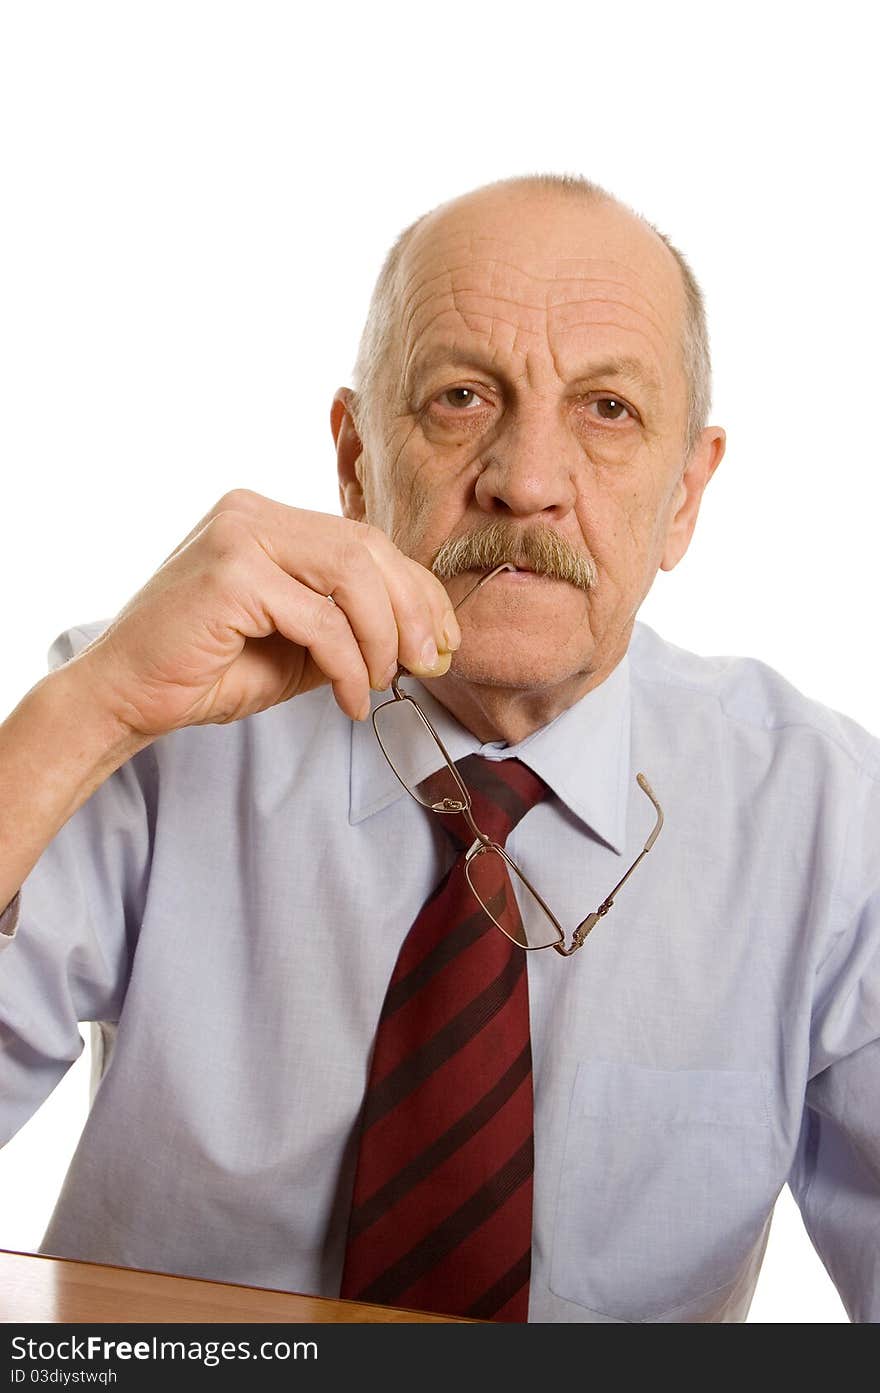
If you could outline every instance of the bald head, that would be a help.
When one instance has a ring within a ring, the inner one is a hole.
[[[394,408],[400,387],[403,339],[426,292],[423,274],[439,241],[462,248],[464,255],[479,256],[478,244],[490,255],[493,225],[517,229],[528,240],[525,214],[539,209],[544,227],[553,218],[554,204],[563,215],[566,204],[577,203],[587,213],[581,238],[584,257],[613,262],[622,257],[666,286],[687,394],[687,409],[683,435],[685,457],[689,456],[708,417],[711,389],[709,348],[702,293],[684,257],[658,229],[599,186],[577,176],[537,174],[501,180],[476,188],[423,214],[400,233],[385,260],[375,286],[354,369],[354,391],[350,405],[362,439],[379,439],[385,414]],[[540,252],[541,239],[532,232],[532,247]]]

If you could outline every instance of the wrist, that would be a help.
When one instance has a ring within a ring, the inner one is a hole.
[[[114,712],[92,670],[87,653],[75,656],[42,679],[29,695],[50,730],[55,727],[70,759],[77,763],[86,782],[97,784],[139,751],[152,743],[152,738],[135,731]]]
[[[152,740],[133,734],[103,704],[92,683],[89,666],[74,660],[44,677],[25,696],[0,726],[0,857],[0,905],[8,905],[50,841],[71,816],[112,773]]]

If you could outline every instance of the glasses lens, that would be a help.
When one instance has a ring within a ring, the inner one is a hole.
[[[511,862],[496,849],[484,846],[477,850],[466,865],[466,874],[472,890],[486,912],[506,935],[523,948],[532,949],[543,948],[562,941],[564,936],[560,928]]]
[[[408,698],[385,703],[373,712],[373,724],[380,744],[395,773],[411,795],[424,806],[436,812],[457,813],[469,805],[469,801],[431,732],[414,703]]]

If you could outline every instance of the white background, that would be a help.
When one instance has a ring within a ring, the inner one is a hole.
[[[673,574],[661,573],[639,616],[670,640],[701,653],[745,653],[764,659],[808,694],[880,732],[875,653],[878,475],[875,384],[878,311],[874,76],[865,5],[759,4],[606,4],[309,6],[262,3],[28,3],[0,10],[0,114],[3,208],[0,224],[0,456],[2,467],[0,715],[43,674],[47,644],[66,626],[112,615],[226,489],[240,484],[294,505],[338,511],[329,411],[334,388],[348,382],[374,276],[396,232],[436,203],[497,177],[532,171],[576,172],[600,182],[667,232],[690,259],[707,297],[715,370],[714,420],[728,429],[728,452],[708,491],[691,551]],[[0,1246],[25,1248],[38,1243],[85,1111],[86,1073],[83,1060],[0,1157]],[[768,1323],[847,1320],[786,1189],[780,1198],[750,1319]]]

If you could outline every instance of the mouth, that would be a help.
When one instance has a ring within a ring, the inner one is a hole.
[[[490,589],[496,585],[503,588],[542,589],[557,584],[551,576],[542,571],[537,571],[528,565],[516,565],[509,563],[483,576],[483,582],[490,580]]]
[[[505,569],[507,574],[511,576],[530,577],[534,579],[549,579],[544,572],[538,572],[529,564],[520,564],[508,563]]]
[[[510,561],[496,565],[494,568],[479,572],[486,579],[497,576],[506,574],[504,573],[537,575],[538,574],[530,564],[526,563],[519,564]]]

